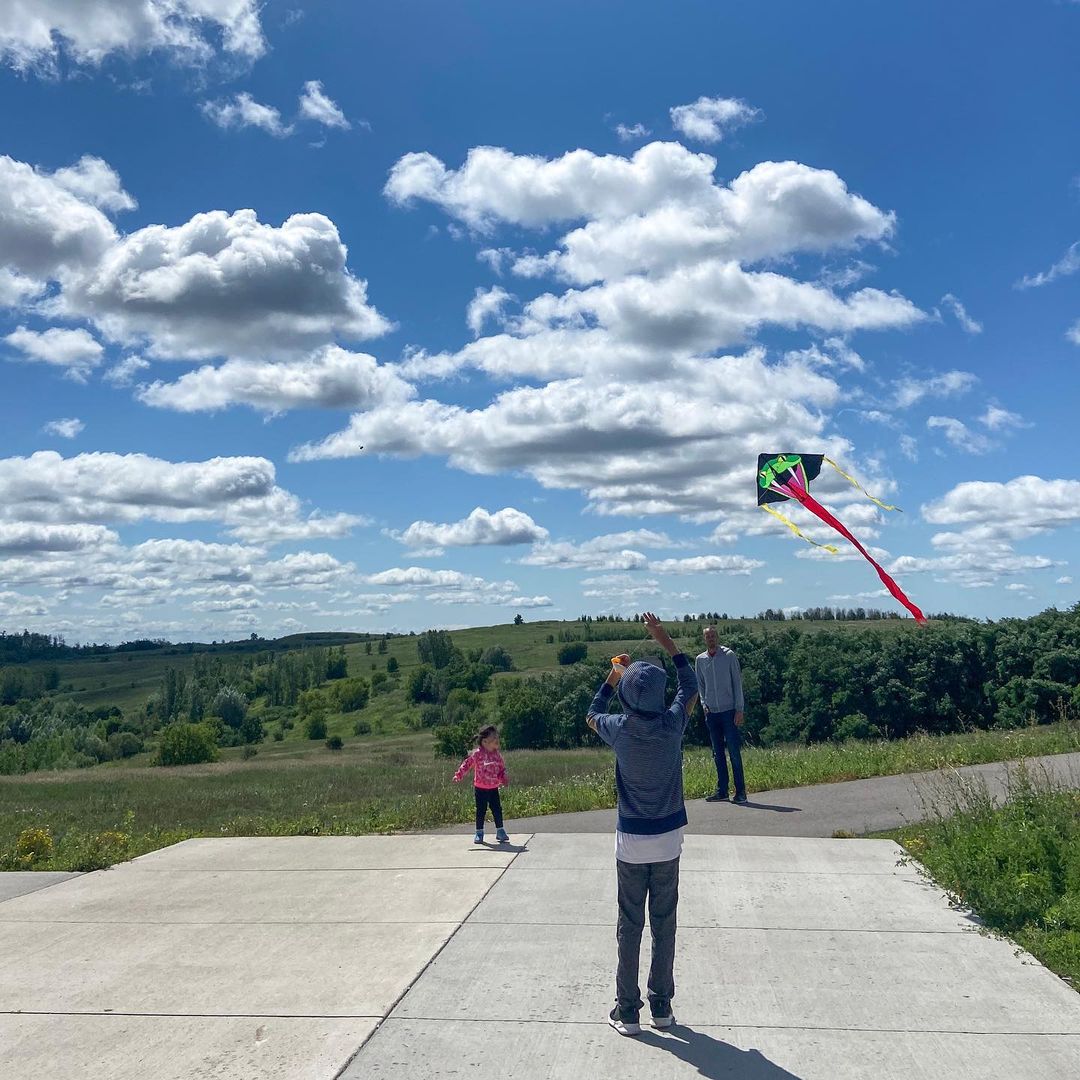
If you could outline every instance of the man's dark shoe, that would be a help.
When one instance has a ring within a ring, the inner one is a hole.
[[[651,1022],[653,1027],[657,1029],[666,1029],[671,1027],[674,1022],[674,1018],[670,1001],[658,1000],[650,1002],[650,1006],[652,1018]]]
[[[713,794],[706,797],[705,801],[710,802],[728,801],[728,797],[727,793],[715,792]]]
[[[743,795],[736,795],[732,801],[736,804],[745,805],[748,801],[747,797],[744,793]]]
[[[637,1010],[621,1009],[616,1005],[609,1015],[609,1024],[619,1033],[626,1036],[635,1036],[641,1033],[639,1012]]]

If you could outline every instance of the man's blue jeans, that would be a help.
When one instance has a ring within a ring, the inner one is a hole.
[[[728,773],[724,747],[731,759],[731,769],[736,799],[745,797],[745,785],[741,751],[741,731],[735,723],[735,709],[716,713],[706,711],[706,722],[710,738],[717,775],[717,792],[722,795],[726,795],[728,790]]]

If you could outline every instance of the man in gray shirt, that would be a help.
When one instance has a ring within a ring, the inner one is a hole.
[[[743,804],[747,802],[741,752],[741,728],[744,718],[744,699],[740,666],[735,653],[729,648],[719,645],[716,628],[711,626],[703,631],[707,650],[698,655],[695,662],[695,673],[712,746],[717,775],[717,789],[706,801],[725,801],[728,797],[728,774],[725,751],[730,755],[735,803]]]

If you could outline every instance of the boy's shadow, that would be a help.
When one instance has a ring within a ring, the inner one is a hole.
[[[516,845],[512,843],[489,843],[486,841],[481,844],[471,844],[469,850],[479,853],[487,852],[492,853],[521,853],[529,850],[526,844],[522,844]]]
[[[637,1041],[672,1054],[696,1068],[701,1075],[709,1080],[799,1080],[798,1076],[773,1063],[756,1049],[744,1050],[692,1028],[676,1023],[663,1036],[645,1029]]]

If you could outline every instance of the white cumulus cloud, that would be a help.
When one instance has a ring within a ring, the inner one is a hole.
[[[180,227],[150,226],[123,237],[104,252],[93,273],[68,284],[57,307],[92,319],[109,339],[126,344],[145,344],[151,356],[187,358],[287,354],[320,346],[335,336],[356,339],[376,337],[388,331],[392,325],[367,302],[366,282],[353,277],[346,266],[347,252],[332,221],[320,214],[296,214],[277,227],[260,222],[252,209],[228,214],[220,210],[199,214]]]
[[[927,397],[952,397],[967,393],[979,380],[973,373],[958,370],[953,370],[923,379],[909,377],[893,382],[894,405],[899,408],[908,408]]]
[[[67,439],[73,439],[85,429],[85,423],[77,418],[60,418],[48,422],[42,427],[43,432]]]
[[[5,337],[4,341],[21,354],[20,359],[44,363],[62,369],[67,377],[79,382],[85,382],[92,371],[100,363],[104,349],[85,329],[68,330],[54,327],[43,331],[36,331],[20,326]]]
[[[0,154],[0,246],[6,270],[34,279],[55,277],[67,270],[92,267],[116,240],[116,229],[100,208],[101,204],[122,208],[132,201],[121,188],[115,173],[99,159],[83,158],[75,166],[52,173],[35,169],[30,165]]]
[[[536,542],[530,552],[520,560],[521,564],[549,568],[631,570],[644,568],[648,562],[646,555],[637,548],[666,548],[674,546],[670,538],[665,534],[646,529],[639,529],[601,535],[579,542]]]
[[[740,99],[702,96],[691,104],[677,106],[670,109],[671,122],[676,129],[688,138],[706,142],[719,142],[731,131],[761,118],[761,112]]]
[[[1071,244],[1063,256],[1046,271],[1033,275],[1025,276],[1016,283],[1016,287],[1022,289],[1042,286],[1064,276],[1068,276],[1080,270],[1080,241]]]
[[[492,513],[478,506],[462,520],[452,523],[440,524],[422,520],[413,522],[403,532],[390,534],[410,548],[430,549],[454,546],[513,545],[531,543],[545,539],[549,531],[539,525],[527,514],[510,506]]]
[[[957,449],[974,454],[985,454],[995,447],[993,442],[984,435],[974,431],[957,418],[941,416],[930,416],[927,421],[928,429],[942,431],[948,442]]]
[[[744,576],[766,564],[760,560],[740,555],[706,555],[686,558],[654,561],[649,564],[649,570],[658,573],[683,574],[720,573]]]
[[[298,408],[363,409],[405,401],[414,395],[414,389],[391,368],[378,364],[374,357],[332,346],[297,360],[271,362],[256,360],[230,360],[217,367],[207,365],[184,375],[174,382],[156,381],[139,389],[136,396],[146,404],[182,412],[212,411],[242,404],[271,414]]]
[[[929,523],[961,526],[965,531],[980,530],[972,535],[977,543],[995,536],[1017,539],[1080,522],[1080,479],[1046,479],[1028,474],[1006,482],[966,481],[956,486],[940,499],[922,507],[922,517]]]
[[[306,81],[299,103],[299,107],[301,115],[327,127],[347,130],[352,126],[338,105],[324,93],[321,81],[316,80]]]
[[[116,533],[100,525],[84,524],[61,524],[34,522],[0,522],[0,556],[7,556],[46,552],[72,552],[97,549],[117,542],[118,537]]]
[[[620,140],[625,141],[631,141],[642,138],[647,138],[652,132],[639,122],[632,125],[628,125],[621,123],[617,124],[615,130]]]
[[[970,316],[962,302],[950,292],[942,297],[942,303],[949,308],[964,331],[969,334],[978,334],[982,332],[983,325]]]
[[[254,127],[278,138],[288,137],[292,130],[291,126],[283,124],[279,109],[257,102],[249,92],[240,92],[231,99],[203,102],[200,109],[206,117],[219,127],[223,129]]]
[[[105,380],[117,386],[125,386],[133,382],[140,372],[147,369],[151,366],[149,362],[137,355],[129,355],[107,370],[102,376]]]
[[[992,431],[999,431],[1026,426],[1023,418],[1018,414],[991,403],[978,421]]]
[[[259,20],[260,4],[255,0],[14,0],[0,5],[0,58],[18,71],[37,70],[53,72],[62,53],[77,64],[98,65],[114,53],[133,55],[158,50],[182,62],[202,63],[220,49],[251,60],[262,55],[266,48]]]
[[[484,325],[489,319],[500,320],[503,307],[514,299],[510,294],[498,285],[487,289],[477,287],[473,300],[469,303],[466,314],[466,323],[476,337],[482,333]]]

